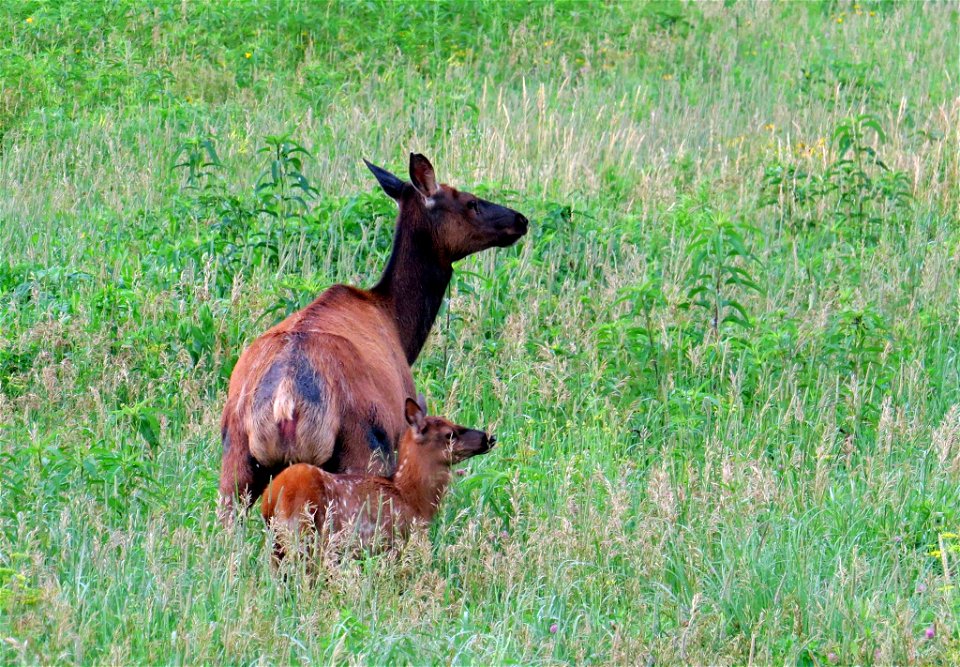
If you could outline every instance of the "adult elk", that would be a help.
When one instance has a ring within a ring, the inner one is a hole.
[[[397,202],[399,209],[392,253],[380,281],[369,291],[343,285],[331,286],[309,305],[267,331],[243,352],[233,371],[221,423],[223,451],[220,485],[222,519],[229,521],[236,499],[252,503],[261,495],[270,478],[292,463],[309,463],[333,472],[387,474],[392,466],[393,453],[406,426],[404,400],[415,393],[410,367],[425,343],[452,275],[452,263],[487,248],[511,246],[527,232],[528,221],[521,213],[436,182],[433,166],[423,155],[410,154],[410,183],[365,161],[385,192]]]

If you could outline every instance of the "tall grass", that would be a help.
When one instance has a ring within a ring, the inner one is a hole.
[[[951,3],[626,4],[392,3],[13,3],[0,6],[0,650],[3,662],[295,662],[933,663],[957,661],[960,548],[960,236],[958,205],[957,7]],[[459,477],[435,525],[400,553],[343,563],[318,577],[269,569],[269,538],[256,518],[224,532],[215,520],[219,416],[231,367],[244,345],[334,281],[371,285],[388,255],[395,209],[362,166],[362,156],[401,173],[408,150],[427,153],[445,181],[511,204],[534,222],[520,245],[461,262],[445,309],[414,372],[434,411],[496,432],[502,445]],[[308,149],[306,206],[265,214],[262,181],[270,138],[286,137]],[[179,166],[193,151],[200,174]]]

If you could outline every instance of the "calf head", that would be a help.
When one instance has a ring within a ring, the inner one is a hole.
[[[427,416],[422,395],[417,402],[408,397],[405,404],[406,421],[411,425],[413,439],[417,447],[418,455],[422,462],[439,467],[449,467],[464,460],[487,452],[495,445],[496,439],[483,431],[467,428],[453,423],[441,417]]]

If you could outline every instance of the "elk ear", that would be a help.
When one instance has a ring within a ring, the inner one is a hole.
[[[404,184],[403,181],[393,174],[375,165],[364,159],[364,161],[369,170],[374,174],[385,193],[396,201],[400,200]]]
[[[405,402],[405,414],[407,422],[418,432],[422,432],[425,422],[425,412],[418,403],[411,398],[407,398]]]
[[[420,154],[411,153],[410,158],[410,179],[415,188],[426,198],[434,196],[438,191],[434,169],[428,159],[424,156]]]
[[[423,393],[418,393],[417,398],[417,402],[425,416],[428,413],[427,404]]]

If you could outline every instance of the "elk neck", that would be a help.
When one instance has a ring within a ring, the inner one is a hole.
[[[380,281],[370,291],[381,297],[396,326],[408,363],[413,364],[423,347],[442,304],[445,292],[453,275],[452,264],[437,252],[430,231],[425,225],[410,225],[401,220],[397,225],[392,253]]]
[[[445,465],[433,465],[419,457],[418,446],[411,433],[407,433],[402,438],[399,446],[398,467],[392,479],[394,487],[405,504],[421,519],[429,522],[436,514],[441,498],[445,492],[450,480],[451,474],[450,468]]]

